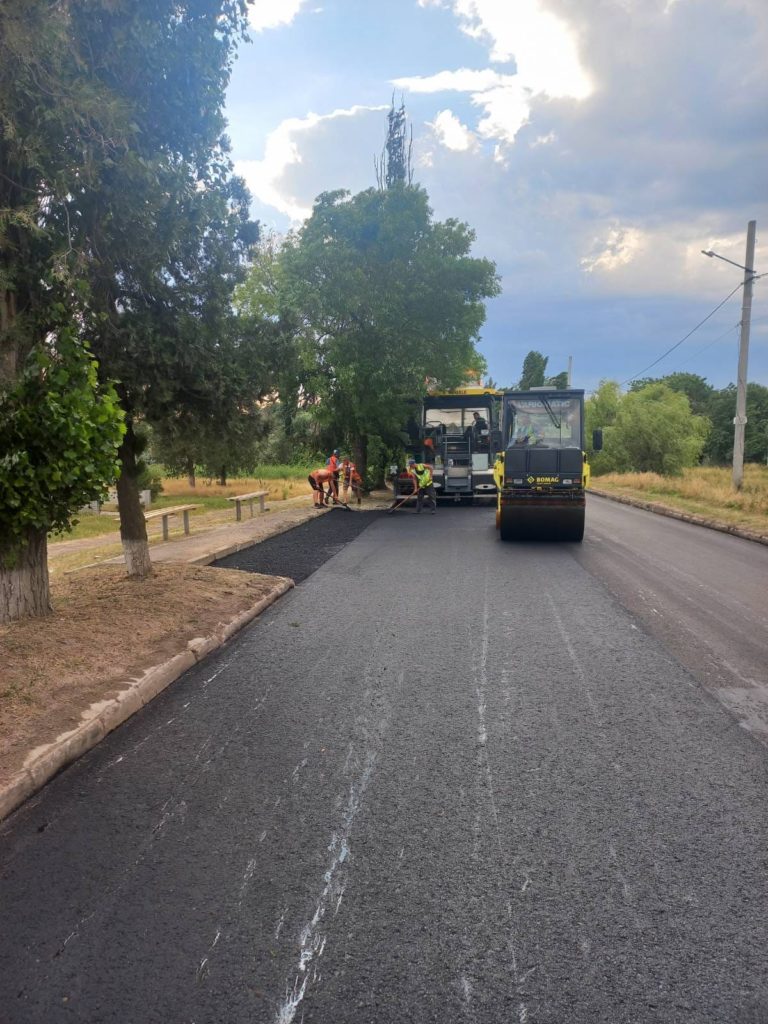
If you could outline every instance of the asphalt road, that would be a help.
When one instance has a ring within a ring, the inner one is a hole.
[[[744,726],[768,745],[768,547],[726,534],[691,525],[590,495],[589,501],[588,530],[577,557],[581,565],[601,582],[632,612],[717,699],[727,706]]]
[[[0,826],[0,1021],[4,1024],[155,1024],[488,1022],[761,1024],[768,1019],[768,752],[634,615],[626,610],[598,576],[612,527],[595,509],[585,545],[501,545],[488,509],[448,509],[437,515],[380,517],[224,650],[196,668]],[[704,559],[716,533],[694,530]]]

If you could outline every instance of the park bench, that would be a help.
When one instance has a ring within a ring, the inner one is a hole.
[[[265,504],[265,499],[268,494],[268,490],[261,490],[235,496],[228,497],[227,501],[235,502],[236,512],[236,520],[241,522],[242,514],[242,506],[243,502],[248,502],[250,508],[251,518],[254,514],[253,507],[253,501],[258,499],[261,513],[267,511]]]
[[[192,504],[160,509],[153,511],[144,513],[144,517],[146,522],[156,518],[162,518],[162,527],[163,539],[167,541],[169,539],[168,520],[171,516],[181,513],[183,517],[184,531],[187,536],[190,532],[189,525],[189,512],[200,505]]]

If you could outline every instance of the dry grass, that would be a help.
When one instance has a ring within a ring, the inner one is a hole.
[[[306,479],[307,473],[302,470],[300,476],[286,476],[273,479],[264,477],[238,478],[223,486],[214,481],[198,480],[195,488],[190,487],[186,478],[164,478],[162,497],[191,502],[207,498],[225,498],[258,490],[268,490],[268,500],[284,500],[309,493],[309,486]]]
[[[652,473],[609,474],[593,478],[592,484],[595,488],[657,502],[688,512],[733,524],[737,523],[761,533],[768,533],[768,467],[751,464],[746,466],[742,490],[737,493],[732,489],[730,468],[701,467],[685,470],[681,477],[666,477]]]
[[[0,627],[0,657],[2,665],[0,688],[0,781],[19,769],[27,752],[79,724],[81,714],[91,703],[115,695],[123,681],[181,651],[192,637],[210,635],[220,622],[228,622],[241,611],[254,605],[274,584],[274,578],[226,569],[164,564],[155,566],[154,576],[146,580],[129,580],[122,567],[102,567],[52,580],[53,615],[43,618],[24,620]]]

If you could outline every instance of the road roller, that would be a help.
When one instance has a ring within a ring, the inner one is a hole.
[[[585,518],[585,491],[589,481],[589,467],[584,450],[584,391],[572,389],[535,388],[527,391],[505,391],[502,396],[501,431],[502,446],[495,461],[494,474],[497,486],[496,524],[503,541],[534,540],[580,542],[583,538]],[[595,444],[600,447],[600,439],[596,437]]]

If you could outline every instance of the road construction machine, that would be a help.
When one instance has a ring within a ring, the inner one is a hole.
[[[495,496],[494,460],[501,442],[499,426],[499,400],[502,393],[492,388],[466,386],[450,392],[430,393],[422,401],[419,409],[408,425],[407,457],[430,464],[437,498],[458,501]],[[395,477],[395,494],[406,493],[411,485],[401,466]]]
[[[498,489],[496,523],[503,541],[534,539],[580,542],[583,538],[585,518],[585,491],[589,481],[589,467],[584,450],[584,391],[571,389],[536,388],[526,391],[504,391],[501,400],[501,445],[495,462],[494,473]],[[600,439],[595,437],[595,449],[600,447]]]

